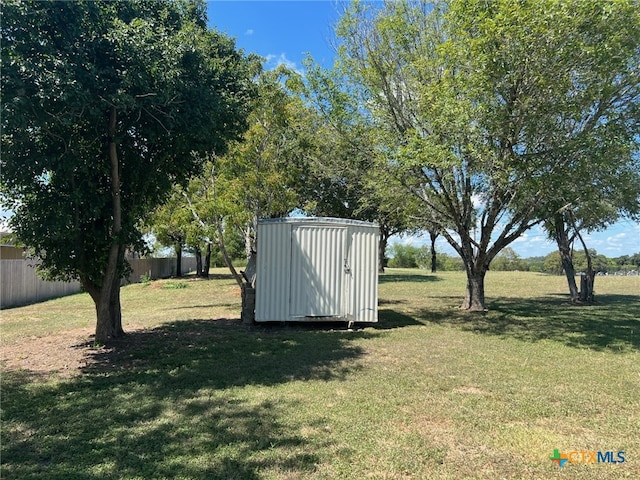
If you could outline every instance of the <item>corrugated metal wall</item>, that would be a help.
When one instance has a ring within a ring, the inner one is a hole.
[[[346,234],[346,228],[331,226],[322,227],[314,226],[294,226],[292,230],[291,253],[292,260],[291,269],[291,280],[290,317],[344,316],[347,312],[344,297],[343,287],[346,279],[343,265]]]
[[[330,318],[364,322],[377,322],[377,251],[379,235],[377,226],[363,222],[338,219],[303,219],[262,220],[258,226],[258,243],[256,289],[256,321],[279,321]]]
[[[351,313],[356,322],[377,322],[378,274],[377,256],[379,237],[377,229],[352,225],[350,229],[352,242],[351,247],[352,252],[350,256],[353,288],[350,296],[353,302]]]
[[[258,252],[256,260],[256,321],[283,321],[289,318],[289,300],[291,257],[291,224],[270,223],[258,224]]]

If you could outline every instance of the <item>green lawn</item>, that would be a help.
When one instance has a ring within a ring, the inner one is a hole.
[[[470,314],[458,310],[464,291],[464,274],[449,272],[433,275],[417,270],[389,270],[380,280],[380,323],[350,332],[341,326],[242,326],[238,321],[240,297],[237,287],[220,269],[212,281],[186,280],[186,288],[176,288],[169,280],[125,287],[122,292],[127,337],[112,348],[92,349],[94,361],[73,377],[2,368],[2,479],[368,479],[500,479],[603,479],[640,478],[640,277],[597,277],[595,306],[568,306],[564,278],[528,273],[489,272],[487,282],[488,314]],[[94,326],[93,307],[88,297],[82,294],[2,312],[2,347],[29,340]],[[549,459],[556,448],[562,453],[589,451],[625,451],[625,464],[567,464],[561,469]]]

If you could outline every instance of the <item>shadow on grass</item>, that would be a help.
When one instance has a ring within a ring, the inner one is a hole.
[[[413,317],[395,310],[383,308],[385,309],[379,309],[379,319],[378,323],[367,325],[374,329],[379,330],[383,330],[399,328],[410,326],[422,325],[422,323]]]
[[[233,308],[238,307],[238,302],[228,302],[224,303],[218,303],[200,304],[184,306],[174,307],[168,308],[165,310],[187,310],[201,308]]]
[[[199,278],[199,280],[225,280],[234,281],[234,279],[231,273],[209,273],[209,276],[206,278]]]
[[[441,281],[439,277],[435,275],[419,274],[387,274],[385,273],[378,276],[379,283],[411,282],[418,283]]]
[[[467,331],[482,334],[516,338],[520,340],[533,342],[547,339],[559,342],[571,347],[614,352],[623,352],[631,350],[640,350],[640,297],[628,295],[599,295],[595,305],[573,305],[568,303],[566,295],[555,295],[541,298],[527,299],[500,298],[488,301],[489,311],[484,314],[465,312],[457,309],[443,310],[420,310],[417,314],[417,318],[426,322],[453,325]]]
[[[378,300],[378,306],[387,305],[394,305],[405,304],[409,303],[407,300],[383,299],[382,298]]]
[[[300,426],[289,417],[298,407],[294,401],[279,398],[268,390],[251,393],[251,385],[274,386],[295,380],[340,380],[359,368],[357,360],[364,352],[352,340],[376,337],[377,332],[348,332],[281,330],[267,332],[261,329],[243,327],[236,321],[189,320],[166,325],[152,330],[134,332],[107,348],[97,350],[82,376],[59,382],[39,380],[27,372],[5,372],[2,380],[3,402],[2,456],[3,478],[92,479],[130,478],[257,479],[273,471],[300,478],[312,472],[320,459],[310,450],[301,429],[321,430],[321,411]]]

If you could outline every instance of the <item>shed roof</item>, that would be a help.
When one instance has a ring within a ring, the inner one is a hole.
[[[284,218],[263,219],[259,219],[258,223],[262,224],[277,223],[305,224],[320,225],[354,225],[372,227],[378,228],[380,226],[376,223],[358,220],[329,217],[282,217]]]

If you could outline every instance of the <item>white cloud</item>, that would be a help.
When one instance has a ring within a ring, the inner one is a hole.
[[[246,30],[244,34],[245,36],[249,36],[253,35],[254,31],[253,29],[250,29]]]
[[[419,246],[424,243],[423,238],[419,235],[397,235],[389,242],[394,244],[396,243],[407,246],[409,245],[414,246]]]
[[[612,236],[608,238],[608,242],[609,241],[615,242],[622,241],[627,237],[627,233],[625,232],[623,232]]]
[[[627,233],[623,232],[617,234],[609,236],[606,238],[605,242],[599,242],[599,244],[606,244],[605,250],[609,252],[615,252],[619,253],[624,245],[627,237]]]
[[[593,233],[581,233],[583,239],[589,249],[595,249],[597,250],[602,248],[607,242],[607,240]],[[575,240],[574,248],[577,250],[582,250],[582,244],[577,237]]]
[[[529,237],[527,233],[522,233],[518,238],[513,241],[513,243],[530,242],[531,240]]]
[[[298,67],[296,63],[292,61],[287,58],[285,53],[281,53],[277,55],[275,54],[268,54],[265,59],[266,60],[265,67],[266,70],[274,69],[281,65],[283,65],[288,68],[296,72],[301,75],[304,75],[304,71]]]

